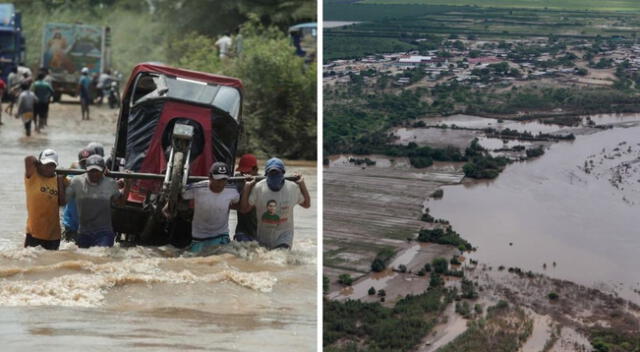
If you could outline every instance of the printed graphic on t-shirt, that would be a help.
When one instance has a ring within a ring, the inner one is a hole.
[[[40,192],[44,193],[49,195],[49,197],[57,197],[58,195],[58,190],[56,189],[51,188],[47,185],[44,185],[40,187]]]
[[[272,199],[266,203],[266,211],[262,215],[261,219],[262,223],[267,224],[275,224],[275,225],[286,222],[288,218],[281,218],[278,214],[278,206],[277,201]]]

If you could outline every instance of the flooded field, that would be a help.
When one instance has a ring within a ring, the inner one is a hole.
[[[575,142],[563,142],[552,144],[544,156],[527,162],[511,164],[495,181],[466,182],[462,185],[444,187],[444,199],[426,202],[434,217],[449,219],[454,229],[480,249],[471,257],[494,266],[518,267],[610,291],[615,291],[636,302],[640,301],[640,279],[633,268],[640,266],[640,239],[637,227],[637,218],[640,206],[640,129],[637,116],[610,115],[592,118],[596,124],[617,124],[615,128],[577,136]]]
[[[81,249],[70,243],[63,243],[59,252],[48,252],[38,248],[22,249],[26,214],[23,178],[25,156],[51,146],[60,153],[60,165],[66,167],[77,158],[78,151],[91,141],[103,143],[108,154],[113,144],[116,116],[115,110],[92,108],[92,121],[81,121],[77,104],[53,104],[47,133],[26,139],[18,121],[5,115],[0,130],[0,178],[0,205],[3,210],[0,219],[0,336],[5,350],[54,351],[84,350],[99,351],[129,350],[164,351],[188,350],[247,351],[316,351],[316,223],[317,205],[316,168],[289,165],[288,172],[300,171],[305,177],[312,197],[311,209],[296,208],[296,226],[293,250],[270,252],[251,244],[233,244],[202,256],[194,256],[172,247],[97,248]],[[231,228],[235,228],[235,215],[231,215]]]

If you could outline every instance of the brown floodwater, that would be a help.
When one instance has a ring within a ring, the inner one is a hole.
[[[292,251],[267,251],[253,244],[232,244],[203,256],[194,256],[172,247],[97,248],[81,249],[70,243],[63,243],[60,251],[50,252],[37,248],[22,249],[26,216],[23,176],[25,156],[49,147],[59,151],[61,166],[67,166],[76,159],[79,150],[91,141],[104,143],[107,154],[113,145],[115,125],[115,110],[92,109],[92,121],[80,121],[79,106],[72,104],[53,104],[47,133],[25,138],[18,120],[3,115],[4,125],[0,127],[0,206],[2,210],[0,217],[0,338],[3,350],[56,351],[82,350],[101,351],[127,351],[131,350],[160,351],[192,350],[221,351],[316,351],[316,317],[317,181],[315,167],[290,166],[288,172],[299,171],[304,175],[312,197],[311,209],[296,208],[294,245]],[[235,215],[232,211],[231,228],[235,228]]]
[[[626,119],[618,115],[602,116],[608,123],[631,122],[615,128],[578,136],[574,142],[561,142],[551,145],[542,157],[509,165],[496,180],[467,182],[461,185],[444,187],[444,197],[440,200],[429,200],[426,204],[434,217],[448,219],[456,231],[479,249],[469,257],[493,265],[496,269],[499,265],[518,267],[610,291],[615,291],[634,301],[640,301],[640,295],[633,290],[640,290],[640,276],[636,270],[640,265],[640,231],[638,227],[638,215],[640,211],[640,128],[637,115]],[[602,123],[597,116],[596,123]]]

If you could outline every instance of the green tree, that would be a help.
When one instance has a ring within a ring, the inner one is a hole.
[[[242,57],[221,63],[213,50],[213,39],[194,34],[185,36],[191,40],[180,45],[192,48],[179,60],[182,67],[209,72],[217,72],[242,79],[244,86],[244,122],[245,126],[244,145],[252,152],[260,151],[266,156],[276,156],[293,159],[308,159],[312,160],[316,158],[316,65],[305,65],[304,60],[294,54],[294,48],[286,35],[275,27],[264,27],[255,19],[243,26],[244,48]],[[192,47],[197,45],[200,49]]]
[[[432,261],[432,265],[435,273],[442,274],[447,272],[448,268],[448,263],[446,259],[444,258],[438,257],[440,258],[436,258]]]

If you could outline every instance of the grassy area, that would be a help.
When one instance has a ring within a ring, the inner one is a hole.
[[[551,9],[564,10],[597,11],[640,12],[640,2],[633,0],[565,0],[561,1],[547,0],[364,0],[360,3],[367,4],[415,4],[438,5],[472,6],[483,7],[516,8]]]
[[[325,29],[325,60],[360,57],[371,54],[414,49],[426,49],[416,39],[433,38],[445,39],[452,36],[457,36],[463,39],[470,36],[486,40],[528,38],[553,35],[558,38],[583,39],[593,39],[597,37],[635,39],[639,34],[640,20],[634,13],[640,11],[640,2],[622,1],[607,1],[600,3],[601,7],[594,6],[588,11],[577,6],[577,1],[561,2],[567,3],[566,8],[559,7],[546,9],[542,4],[547,2],[534,1],[537,6],[524,6],[524,4],[535,4],[530,0],[515,1],[483,0],[477,1],[483,6],[448,6],[473,4],[473,1],[459,0],[452,3],[436,0],[431,1],[423,0],[422,5],[418,5],[413,2],[353,2],[325,1],[325,20],[364,22],[344,27]],[[629,10],[614,13],[609,11],[616,6]],[[506,6],[496,6],[502,3]]]
[[[488,309],[486,318],[471,321],[468,328],[465,332],[443,348],[439,349],[440,352],[505,352],[518,351],[533,331],[533,322],[522,309],[511,307],[504,301],[495,306]]]
[[[329,301],[324,301],[324,312],[323,339],[324,351],[412,351],[420,341],[435,325],[435,318],[447,305],[442,301],[446,293],[441,289],[435,289],[416,296],[408,296],[397,303],[394,308],[385,307],[377,303],[367,303],[349,300],[345,302]]]

